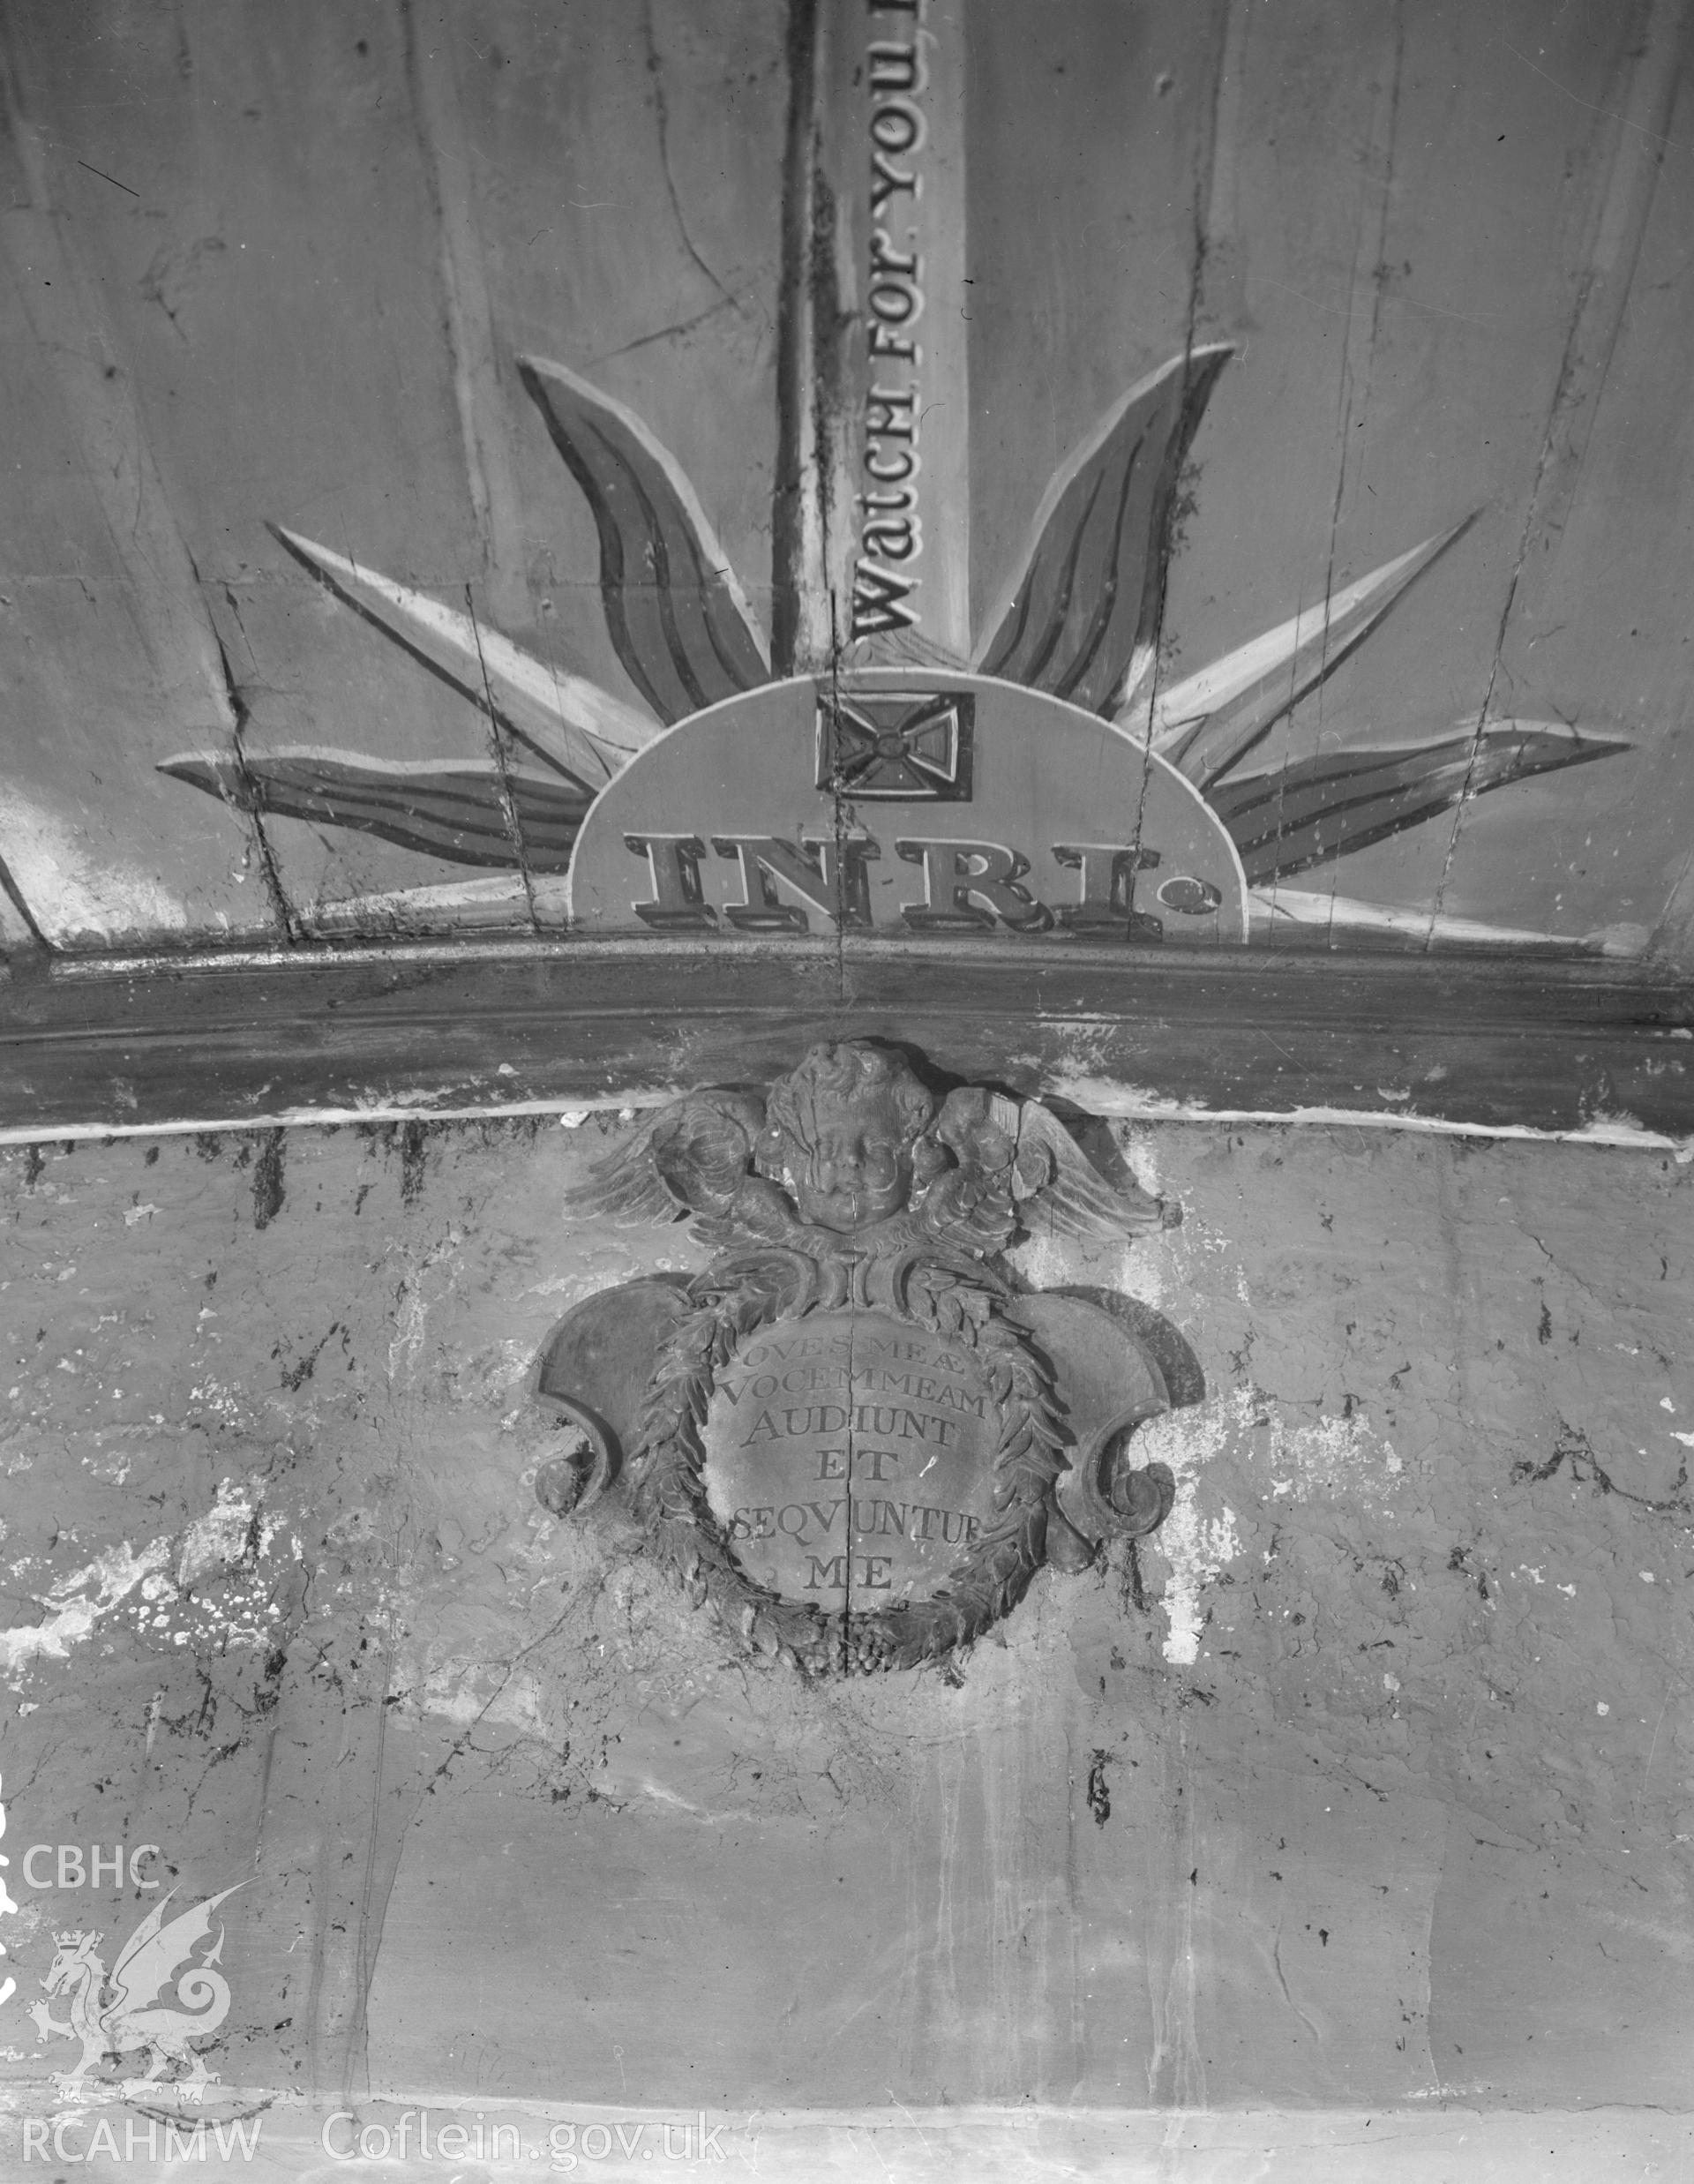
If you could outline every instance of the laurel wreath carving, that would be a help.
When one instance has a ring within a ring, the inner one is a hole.
[[[839,1270],[798,1250],[775,1249],[721,1260],[689,1286],[696,1306],[677,1324],[649,1382],[631,1466],[633,1505],[650,1539],[675,1569],[695,1607],[708,1605],[746,1646],[813,1673],[872,1673],[916,1665],[974,1640],[1018,1602],[1043,1559],[1051,1491],[1069,1441],[1050,1376],[1037,1353],[998,1314],[995,1291],[944,1265],[910,1257],[885,1271],[878,1307],[973,1352],[1001,1422],[992,1498],[994,1514],[953,1564],[945,1588],[930,1600],[841,1615],[789,1601],[750,1580],[740,1568],[706,1496],[702,1430],[717,1377],[749,1336],[775,1322],[801,1319],[845,1290]]]

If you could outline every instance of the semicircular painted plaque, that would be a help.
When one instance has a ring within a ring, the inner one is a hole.
[[[648,746],[601,793],[586,817],[573,867],[571,918],[583,930],[764,935],[844,931],[900,936],[1028,935],[1215,945],[1245,937],[1245,886],[1237,852],[1217,816],[1176,769],[1101,717],[1020,685],[952,672],[884,669],[769,684],[696,714]]]

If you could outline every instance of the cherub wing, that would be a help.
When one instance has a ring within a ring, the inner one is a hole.
[[[666,1107],[594,1167],[585,1186],[573,1196],[575,1205],[588,1212],[654,1221],[676,1220],[686,1217],[688,1208],[666,1183],[653,1159],[652,1140],[661,1121],[673,1110]]]
[[[754,1093],[710,1087],[670,1104],[596,1169],[576,1202],[587,1211],[648,1220],[677,1220],[693,1214],[723,1212],[746,1178],[764,1120],[763,1100]]]
[[[1133,1185],[1124,1193],[1107,1182],[1057,1116],[1037,1100],[1025,1100],[1017,1107],[1012,1188],[1025,1228],[1043,1227],[1062,1235],[1088,1240],[1120,1239],[1161,1227],[1160,1204]]]
[[[240,1883],[211,1897],[162,1924],[170,1893],[152,1910],[124,1946],[109,1979],[116,1994],[109,2014],[127,2014],[153,2004],[190,1960],[193,1948],[210,1933],[214,1909],[245,1883]]]

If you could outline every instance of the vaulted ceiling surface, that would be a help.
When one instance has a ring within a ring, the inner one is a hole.
[[[828,199],[837,349],[848,355],[872,316],[874,169],[864,156],[865,11],[825,0],[579,0],[566,11],[368,0],[64,10],[31,1],[8,11],[3,302],[13,456],[0,470],[6,774],[0,832],[11,939],[72,951],[206,940],[569,928],[572,842],[600,777],[569,771],[585,719],[611,772],[660,724],[618,625],[583,450],[625,434],[617,490],[670,492],[778,649],[803,400],[829,387],[828,341],[797,344],[796,191]],[[1286,4],[927,4],[923,291],[928,598],[957,587],[958,624],[827,664],[987,665],[1065,696],[1049,669],[992,649],[996,600],[1013,600],[1042,493],[1110,485],[1100,424],[1143,381],[1121,431],[1163,432],[1168,476],[1096,573],[1151,601],[1132,664],[1091,710],[1186,774],[1240,856],[1248,945],[1573,951],[1686,964],[1694,949],[1687,683],[1694,124],[1687,5]],[[867,34],[896,50],[916,17],[890,4]],[[825,149],[821,180],[795,161],[797,116]],[[707,851],[708,906],[731,882]],[[521,357],[564,368],[526,387]]]

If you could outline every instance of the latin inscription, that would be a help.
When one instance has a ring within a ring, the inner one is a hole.
[[[792,1599],[808,1600],[828,1610],[928,1597],[988,1520],[999,1418],[970,1354],[883,1314],[826,1313],[761,1331],[720,1372],[704,1429],[708,1500],[747,1575]]]
[[[896,859],[913,867],[914,897],[895,906],[903,930],[935,934],[1005,930],[1031,934],[1056,929],[1079,939],[1158,941],[1165,937],[1164,913],[1211,917],[1223,899],[1219,888],[1203,876],[1179,874],[1148,881],[1155,907],[1143,906],[1139,882],[1158,873],[1160,852],[1151,847],[1106,843],[1061,843],[1049,845],[1049,873],[1037,874],[1029,857],[1009,843],[903,835],[889,844]],[[815,913],[828,926],[861,931],[873,925],[868,867],[882,859],[882,843],[861,828],[837,833],[803,828],[793,839],[753,834],[712,836],[708,850],[737,867],[742,899],[724,906],[721,917],[732,930],[774,934],[806,933]],[[645,866],[651,896],[631,904],[641,922],[658,931],[704,933],[718,929],[720,912],[706,900],[701,867],[709,843],[698,834],[627,835],[625,846]]]

